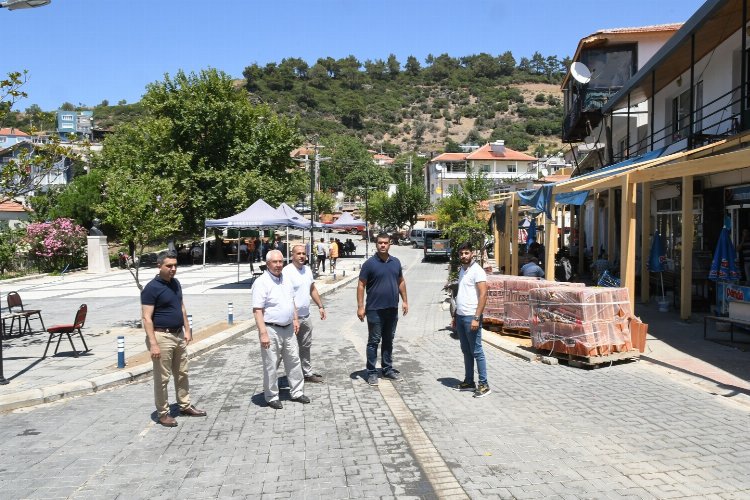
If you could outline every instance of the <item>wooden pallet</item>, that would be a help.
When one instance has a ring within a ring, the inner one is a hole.
[[[615,362],[627,360],[636,360],[640,357],[640,353],[636,348],[629,351],[621,352],[614,352],[606,355],[594,356],[585,356],[556,352],[552,352],[545,350],[535,349],[538,353],[544,356],[553,357],[572,366],[590,368],[595,368],[605,366]]]
[[[520,337],[526,338],[530,338],[530,330],[527,328],[517,328],[503,327],[502,332],[505,335]]]

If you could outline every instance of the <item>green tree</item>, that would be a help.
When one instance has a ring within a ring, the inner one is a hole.
[[[439,226],[447,229],[447,234],[451,241],[452,250],[450,271],[451,275],[455,274],[459,263],[457,250],[460,245],[467,241],[472,243],[475,249],[482,249],[488,229],[486,223],[479,217],[478,202],[488,199],[490,183],[483,174],[469,174],[465,180],[460,183],[460,188],[447,197],[442,198],[438,203],[437,216]]]
[[[400,72],[400,63],[394,54],[390,53],[387,59],[387,67],[388,73],[391,78],[396,78]]]
[[[321,191],[323,192],[317,192],[314,197],[314,208],[316,214],[329,213],[333,213],[336,203],[336,201],[333,195],[327,192]]]
[[[35,145],[25,142],[16,146],[16,155],[3,165],[0,175],[0,202],[11,200],[35,192],[48,175],[55,173],[66,157],[74,162],[78,159],[78,155],[71,152],[66,148],[61,147],[58,138],[53,138],[51,143]],[[0,80],[0,124],[3,124],[17,101],[27,97],[27,93],[22,89],[26,82],[27,72],[9,72],[6,79]]]
[[[330,157],[330,161],[321,162],[321,189],[326,190],[342,191],[346,184],[345,179],[350,172],[367,168],[374,163],[371,156],[361,141],[353,137],[342,135],[333,135],[323,140],[324,154]]]
[[[410,55],[407,59],[405,66],[405,73],[413,77],[418,76],[421,71],[421,66],[419,62],[416,57]]]
[[[182,223],[182,208],[184,204],[184,197],[178,194],[171,179],[158,176],[153,176],[146,172],[134,173],[128,170],[112,169],[106,175],[103,200],[96,208],[104,223],[114,228],[128,244],[132,256],[137,251],[138,255],[143,254],[145,246],[151,242],[161,240],[173,234],[177,233]],[[130,271],[140,291],[143,287],[139,280],[139,266],[135,265]]]
[[[395,214],[393,218],[394,226],[399,227],[408,224],[411,230],[417,222],[418,215],[427,211],[429,207],[429,199],[422,184],[413,184],[410,186],[401,182],[397,187],[396,191],[392,198],[392,203]]]
[[[247,206],[248,196],[238,193],[238,186],[265,186],[265,190],[275,195],[268,202],[279,202],[300,197],[305,191],[298,181],[299,174],[289,154],[301,141],[295,121],[275,114],[266,104],[253,105],[249,100],[246,90],[236,88],[231,77],[212,68],[196,74],[179,71],[173,78],[166,74],[164,81],[150,84],[142,101],[148,116],[130,125],[120,127],[105,143],[100,163],[103,168],[128,172],[130,177],[143,173],[172,180],[185,197],[183,229],[190,234],[202,230],[205,219],[225,217]],[[255,193],[263,192],[259,187]]]

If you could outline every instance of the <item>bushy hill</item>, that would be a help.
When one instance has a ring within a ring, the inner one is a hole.
[[[270,103],[282,113],[300,116],[303,134],[347,133],[355,135],[374,146],[381,145],[401,150],[442,151],[448,144],[504,139],[509,147],[522,151],[535,152],[541,144],[547,151],[559,148],[562,111],[559,83],[565,71],[567,60],[562,62],[555,56],[544,57],[537,53],[531,60],[523,58],[518,65],[510,52],[497,56],[482,54],[453,59],[447,54],[427,58],[424,68],[414,57],[409,57],[404,66],[392,55],[386,60],[360,62],[353,56],[336,60],[330,58],[320,59],[311,67],[302,59],[292,58],[261,67],[253,64],[242,73],[246,80],[238,82],[260,101]]]
[[[537,154],[555,151],[561,147],[560,131],[563,115],[559,85],[569,61],[536,53],[529,59],[523,58],[517,63],[510,51],[497,56],[481,54],[455,58],[448,55],[428,56],[423,65],[411,55],[403,64],[392,54],[387,59],[361,62],[352,56],[336,60],[330,57],[318,59],[312,66],[298,58],[290,58],[263,66],[251,63],[243,72],[244,79],[235,83],[249,92],[251,99],[270,104],[277,112],[298,117],[301,129],[306,136],[340,133],[358,137],[372,147],[390,153],[416,150],[430,152],[456,149],[459,142],[481,143],[502,138],[510,148]],[[106,101],[93,108],[96,127],[111,129],[143,115],[141,103],[110,105]],[[43,113],[37,107],[25,113],[17,112],[7,115],[5,126],[27,126],[31,122],[55,124],[53,115]]]

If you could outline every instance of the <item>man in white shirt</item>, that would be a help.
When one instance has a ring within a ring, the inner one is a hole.
[[[326,312],[313,278],[311,269],[305,265],[306,256],[305,249],[302,245],[294,245],[292,249],[292,262],[283,268],[282,277],[290,283],[294,291],[294,301],[297,308],[297,313],[299,321],[299,328],[297,336],[301,366],[305,382],[323,383],[323,376],[314,372],[311,365],[312,323],[310,316],[310,310],[311,298],[318,307],[321,321],[326,319]]]
[[[464,358],[465,372],[464,380],[453,388],[459,391],[474,391],[474,398],[481,398],[491,393],[487,379],[485,355],[482,347],[481,332],[482,315],[487,299],[487,279],[486,274],[479,264],[474,261],[474,252],[470,243],[466,242],[460,245],[458,252],[461,265],[459,271],[458,289],[456,299],[456,326]],[[476,362],[478,377],[478,386],[474,381],[474,366]]]
[[[300,364],[297,342],[295,338],[299,328],[299,322],[294,301],[294,291],[291,284],[282,276],[283,256],[279,250],[270,250],[266,257],[267,269],[254,283],[252,291],[252,307],[258,330],[264,374],[264,396],[269,407],[277,410],[283,407],[279,397],[277,366],[280,355],[283,360],[290,386],[292,401],[308,404],[311,400],[303,394],[304,381]]]
[[[325,272],[325,263],[327,256],[328,249],[327,248],[324,241],[324,238],[320,238],[320,240],[316,246],[317,259],[316,266],[316,273],[320,268],[322,264],[322,272]]]

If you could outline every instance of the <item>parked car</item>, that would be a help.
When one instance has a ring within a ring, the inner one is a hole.
[[[301,214],[310,213],[311,209],[310,205],[302,203],[298,203],[293,207],[295,211]]]
[[[424,248],[425,238],[427,237],[436,238],[440,238],[442,235],[441,231],[434,229],[420,229],[412,229],[409,235],[409,239],[411,243],[414,248]]]
[[[450,260],[451,251],[449,239],[441,238],[436,238],[431,234],[425,235],[424,244],[424,259],[425,261],[433,259]]]

